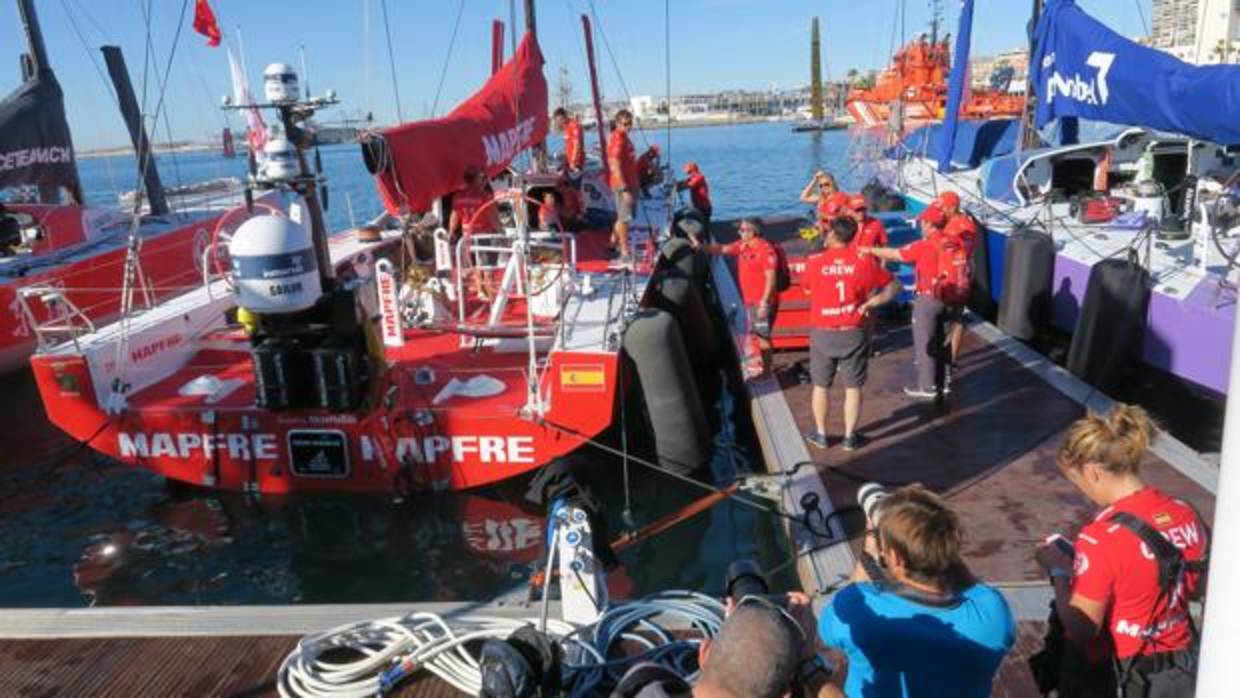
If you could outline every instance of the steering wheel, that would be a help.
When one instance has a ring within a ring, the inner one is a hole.
[[[540,207],[542,202],[527,194],[503,194],[494,196],[476,209],[471,217],[461,228],[473,227],[483,213],[501,202],[519,203],[523,201]],[[497,281],[483,270],[471,265],[469,271],[474,278],[480,292],[485,291],[485,295],[492,296],[498,293],[501,280]],[[564,235],[564,229],[557,219],[555,226],[559,234]],[[566,249],[563,253],[566,261],[568,257]]]

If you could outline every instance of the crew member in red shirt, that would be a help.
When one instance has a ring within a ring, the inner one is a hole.
[[[612,242],[618,250],[619,258],[615,261],[618,267],[631,267],[632,261],[628,243],[629,226],[634,214],[639,183],[634,148],[628,134],[633,122],[633,116],[629,110],[621,109],[616,115],[607,148],[607,154],[609,169],[609,184],[614,192],[617,217],[613,230]]]
[[[585,152],[583,131],[578,119],[568,113],[563,107],[556,109],[553,114],[553,119],[557,128],[563,135],[565,146],[564,154],[566,166],[573,172],[579,172],[585,165]]]
[[[543,194],[542,201],[538,209],[538,225],[540,230],[563,230],[557,200],[556,193],[552,191],[548,191]]]
[[[888,235],[884,225],[881,221],[868,215],[868,203],[863,195],[856,194],[849,197],[848,208],[858,225],[858,234],[854,239],[853,248],[862,247],[885,247],[888,243]]]
[[[745,307],[750,329],[755,336],[764,355],[764,365],[769,365],[769,355],[772,349],[770,340],[771,328],[774,324],[778,308],[776,293],[776,278],[779,261],[779,254],[774,245],[764,238],[760,221],[755,218],[743,218],[738,225],[739,241],[723,245],[712,243],[703,245],[699,248],[708,253],[736,256],[738,277],[742,301]]]
[[[466,169],[463,177],[465,188],[454,193],[452,199],[452,206],[448,228],[453,245],[463,235],[467,236],[477,233],[490,233],[502,231],[502,225],[495,205],[485,206],[493,197],[486,174],[481,168],[471,166]]]
[[[980,243],[980,234],[972,217],[961,210],[959,194],[949,191],[939,195],[934,204],[943,211],[946,222],[944,226],[945,232],[950,235],[959,235],[965,240],[970,249]],[[953,370],[957,367],[959,354],[964,334],[964,322],[952,322],[948,332],[950,347],[950,364]]]
[[[684,172],[688,175],[685,179],[677,183],[678,190],[688,189],[690,193],[690,198],[693,208],[697,210],[703,215],[705,229],[709,230],[712,207],[707,180],[696,162],[689,162],[684,167]]]
[[[1083,495],[1103,509],[1079,531],[1072,556],[1049,542],[1036,550],[1036,560],[1050,575],[1055,595],[1054,607],[1069,642],[1095,664],[1082,676],[1061,676],[1061,695],[1086,695],[1078,692],[1064,693],[1064,681],[1097,689],[1088,695],[1117,695],[1113,682],[1109,685],[1099,679],[1121,683],[1119,695],[1146,698],[1167,698],[1193,695],[1196,653],[1189,601],[1200,598],[1206,586],[1205,565],[1209,542],[1207,527],[1191,506],[1143,482],[1138,469],[1156,429],[1142,408],[1120,404],[1108,416],[1090,414],[1071,425],[1057,456],[1060,471]],[[1160,587],[1157,551],[1159,535],[1172,544],[1171,557],[1177,553],[1187,565],[1183,577]],[[1125,512],[1152,530],[1153,551],[1119,512]],[[1118,679],[1109,670],[1116,658],[1123,673]]]
[[[873,255],[883,260],[910,263],[915,266],[915,297],[913,305],[913,326],[914,360],[917,376],[917,386],[903,388],[907,396],[917,399],[933,399],[937,397],[939,386],[948,393],[948,376],[944,374],[941,387],[935,369],[935,361],[946,360],[944,349],[948,341],[949,323],[959,321],[960,307],[946,304],[937,295],[943,242],[939,238],[945,235],[946,219],[940,207],[931,206],[918,215],[924,237],[898,249],[882,247],[859,247],[860,252]]]
[[[858,230],[853,218],[841,216],[832,221],[826,239],[826,249],[810,258],[801,281],[803,290],[811,296],[811,316],[813,324],[810,354],[810,372],[813,385],[811,404],[816,430],[805,435],[806,440],[820,448],[827,448],[828,391],[837,372],[841,374],[844,387],[844,435],[842,445],[845,450],[854,450],[864,444],[864,438],[857,428],[862,406],[862,387],[866,380],[869,349],[867,318],[872,309],[895,298],[900,286],[873,257],[861,255],[850,246]]]
[[[840,193],[836,180],[831,174],[818,170],[800,194],[800,201],[811,204],[815,204],[820,221],[827,221],[832,215],[827,211],[828,201],[833,194]]]

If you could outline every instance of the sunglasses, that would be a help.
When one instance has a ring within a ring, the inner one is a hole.
[[[786,609],[763,596],[750,594],[742,597],[734,607],[738,609],[747,605],[759,607],[777,614],[794,630],[794,634],[799,638],[802,647],[806,646],[808,639],[802,626]]]

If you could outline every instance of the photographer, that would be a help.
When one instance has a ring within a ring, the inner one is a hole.
[[[840,649],[848,658],[849,669],[845,687],[847,696],[951,696],[955,698],[989,697],[994,676],[1015,638],[1015,623],[1005,600],[997,590],[975,580],[960,557],[963,535],[958,516],[937,496],[916,484],[885,493],[877,485],[868,485],[859,495],[868,520],[864,552],[854,572],[853,583],[837,593],[821,615],[818,629],[825,645]]]
[[[822,649],[814,639],[814,620],[808,596],[791,592],[781,604],[768,595],[744,595],[728,598],[726,619],[715,639],[703,641],[699,649],[700,678],[691,686],[671,670],[650,663],[638,664],[629,670],[611,694],[611,698],[780,698],[795,696],[810,698],[843,698],[843,684],[847,676],[847,659],[840,653]]]
[[[1127,698],[1185,697],[1193,694],[1197,648],[1196,632],[1187,604],[1204,593],[1208,530],[1191,506],[1143,483],[1138,470],[1155,428],[1143,409],[1120,404],[1109,416],[1091,414],[1072,424],[1058,453],[1058,466],[1066,478],[1091,501],[1104,508],[1078,534],[1073,556],[1051,541],[1037,549],[1036,560],[1051,576],[1055,594],[1054,611],[1068,643],[1058,673],[1059,696],[1121,695]]]

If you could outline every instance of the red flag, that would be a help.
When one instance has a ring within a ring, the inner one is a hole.
[[[207,45],[213,47],[219,46],[222,36],[214,13],[206,0],[196,0],[196,5],[193,26],[195,31],[207,37]]]

